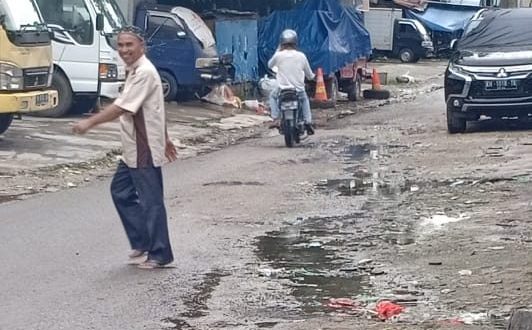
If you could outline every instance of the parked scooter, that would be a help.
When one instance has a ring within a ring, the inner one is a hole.
[[[286,146],[290,148],[301,142],[301,138],[305,135],[305,130],[303,114],[297,91],[293,87],[288,89],[281,89],[279,96],[279,107],[281,115],[280,132],[282,135],[283,133]]]

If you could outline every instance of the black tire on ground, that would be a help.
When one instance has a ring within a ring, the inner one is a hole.
[[[64,74],[57,70],[53,73],[51,90],[56,90],[58,94],[58,103],[56,107],[47,110],[29,113],[32,115],[42,117],[49,117],[58,118],[64,116],[70,112],[73,104],[73,93],[70,84],[68,80],[64,75]]]
[[[466,131],[467,125],[467,121],[466,119],[461,117],[452,110],[452,106],[451,105],[447,105],[447,127],[449,134],[463,133]]]
[[[377,90],[373,89],[363,90],[363,95],[365,99],[375,99],[382,100],[390,98],[390,94],[391,95],[389,90],[383,90],[385,89]]]
[[[177,96],[178,90],[178,85],[176,80],[174,76],[171,74],[165,71],[160,71],[159,73],[161,80],[163,89],[163,93],[165,101],[170,102],[175,100]]]
[[[362,79],[358,73],[356,78],[347,88],[348,97],[349,101],[357,101],[361,99],[362,97]]]
[[[8,129],[12,122],[14,115],[15,114],[10,113],[6,113],[4,114],[0,114],[0,134],[2,134]]]
[[[406,63],[410,63],[415,62],[415,59],[416,57],[412,49],[408,48],[403,48],[399,51],[398,55],[399,59],[403,62]]]

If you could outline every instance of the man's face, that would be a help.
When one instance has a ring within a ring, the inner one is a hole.
[[[127,65],[131,65],[137,61],[144,53],[144,44],[139,38],[132,34],[128,33],[120,33],[118,36],[118,51],[120,56]]]

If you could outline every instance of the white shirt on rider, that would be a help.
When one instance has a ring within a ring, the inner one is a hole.
[[[268,63],[270,70],[277,66],[277,72],[276,74],[278,83],[280,88],[295,88],[299,91],[305,91],[305,78],[311,80],[315,78],[315,74],[311,70],[310,65],[306,57],[302,52],[293,49],[279,50],[275,53]]]

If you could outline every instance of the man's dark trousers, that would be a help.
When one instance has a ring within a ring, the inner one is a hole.
[[[169,238],[166,209],[164,203],[162,172],[160,167],[130,168],[121,160],[111,183],[111,192],[114,203],[121,219],[132,249],[148,252],[148,259],[164,264],[174,261]]]

